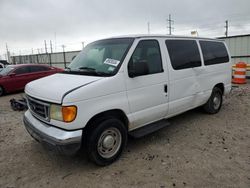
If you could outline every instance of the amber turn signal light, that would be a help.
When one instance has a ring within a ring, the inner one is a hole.
[[[76,117],[77,113],[77,107],[75,106],[64,106],[63,105],[62,110],[63,121],[67,123],[74,121]]]

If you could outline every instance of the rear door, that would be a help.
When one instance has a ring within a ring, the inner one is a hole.
[[[30,78],[29,82],[43,77],[50,75],[50,71],[51,71],[49,67],[38,65],[32,65],[34,66],[30,66]]]
[[[197,78],[196,68],[201,67],[201,59],[197,41],[189,39],[168,39],[165,41],[169,56],[168,62],[170,62],[169,71],[169,80],[170,84],[169,99],[169,112],[168,116],[174,115],[190,109],[196,105],[197,101],[198,95],[201,91],[200,85]]]
[[[151,122],[161,119],[166,115],[168,108],[168,97],[167,93],[168,81],[168,77],[165,71],[166,69],[166,63],[164,59],[162,59],[162,52],[160,46],[162,46],[159,41],[154,39],[148,40],[140,40],[135,43],[136,46],[130,59],[128,64],[126,78],[127,95],[130,109],[132,116],[133,121],[130,130],[144,125]],[[141,63],[144,62],[144,68],[147,70],[145,75],[137,76],[132,78],[128,74],[131,68],[130,67],[137,63]]]

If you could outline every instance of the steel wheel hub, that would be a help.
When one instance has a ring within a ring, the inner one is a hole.
[[[219,95],[216,95],[213,100],[214,108],[217,109],[220,107],[221,100]]]
[[[110,158],[114,156],[119,150],[121,146],[122,141],[122,137],[120,131],[116,128],[112,127],[107,129],[101,134],[101,135],[99,138],[97,148],[97,150],[100,156],[101,156],[104,158]]]
[[[105,137],[103,141],[103,147],[108,148],[106,149],[112,148],[113,144],[114,146],[115,141],[114,137],[110,135],[109,135]]]

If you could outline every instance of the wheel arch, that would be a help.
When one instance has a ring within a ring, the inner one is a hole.
[[[215,85],[214,88],[219,88],[222,92],[222,96],[224,93],[224,84],[223,83],[219,83]]]
[[[101,112],[95,115],[89,120],[84,128],[85,131],[83,132],[88,132],[88,131],[93,129],[94,128],[93,125],[94,123],[98,123],[98,122],[103,120],[107,118],[108,117],[115,117],[122,121],[125,126],[125,127],[128,131],[128,126],[129,122],[128,118],[124,112],[125,111],[123,111],[119,109],[111,109],[113,110],[109,110]]]

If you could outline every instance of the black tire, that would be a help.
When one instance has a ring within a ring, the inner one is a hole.
[[[0,96],[4,95],[4,89],[1,85],[0,88]]]
[[[221,108],[221,107],[223,100],[222,93],[221,89],[220,89],[216,87],[213,90],[211,95],[209,99],[205,105],[203,107],[204,111],[210,114],[214,114],[218,113]]]
[[[95,128],[87,133],[86,148],[89,159],[95,163],[100,166],[104,166],[108,165],[112,163],[119,158],[122,152],[126,145],[127,141],[127,130],[124,125],[121,121],[115,118],[110,117],[110,118],[99,121],[93,125]]]

